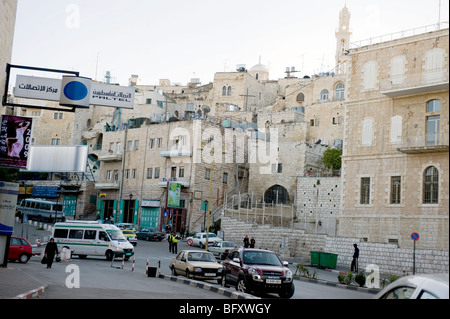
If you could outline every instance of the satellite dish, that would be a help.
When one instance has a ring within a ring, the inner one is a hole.
[[[205,105],[203,105],[202,108],[203,113],[205,114],[210,112],[211,110],[209,106]]]

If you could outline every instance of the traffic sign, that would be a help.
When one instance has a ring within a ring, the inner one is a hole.
[[[413,232],[411,235],[411,239],[414,241],[415,241],[419,240],[419,234],[417,232]]]
[[[187,243],[190,247],[191,245],[192,247],[193,241],[190,237],[187,241]]]

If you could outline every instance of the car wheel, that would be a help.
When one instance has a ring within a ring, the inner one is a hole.
[[[190,273],[188,269],[186,269],[185,275],[189,280],[190,276]]]
[[[294,284],[291,284],[288,288],[278,293],[281,298],[290,298],[294,295],[295,289],[295,288]]]
[[[240,278],[237,283],[236,286],[236,290],[238,290],[240,292],[249,293],[249,290],[245,281],[244,278]]]
[[[172,265],[171,270],[173,276],[178,276],[177,272],[176,271],[174,265],[173,267]]]
[[[200,248],[203,249],[204,249],[205,245],[201,242],[200,243]]]
[[[110,250],[109,249],[106,253],[106,259],[109,261],[113,260],[114,256],[114,253]]]
[[[146,240],[149,241],[150,241],[150,237],[148,236],[146,236]]]
[[[226,279],[226,275],[224,275],[222,281],[221,286],[225,288],[228,288],[228,284]]]
[[[28,261],[30,257],[26,254],[21,254],[18,259],[19,262],[22,263],[27,263],[27,261]]]

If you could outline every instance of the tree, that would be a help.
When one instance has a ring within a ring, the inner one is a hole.
[[[333,170],[334,169],[340,169],[341,167],[341,163],[342,149],[327,149],[323,154],[323,158],[322,160],[326,168]]]

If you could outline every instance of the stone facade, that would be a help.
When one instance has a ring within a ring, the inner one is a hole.
[[[370,243],[396,243],[402,249],[412,247],[411,232],[419,232],[421,237],[417,244],[419,249],[448,250],[449,182],[448,136],[449,132],[448,103],[448,28],[437,31],[355,49],[350,52],[349,100],[346,104],[342,175],[343,185],[342,209],[340,219],[339,236],[360,238]],[[427,182],[427,175],[430,170],[434,173],[432,183]]]

